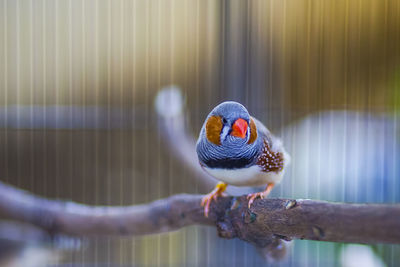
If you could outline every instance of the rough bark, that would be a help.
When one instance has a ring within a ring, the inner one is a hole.
[[[340,242],[375,243],[400,243],[400,205],[331,203],[322,201],[283,199],[257,199],[249,210],[246,197],[222,197],[212,204],[209,218],[204,218],[203,209],[200,205],[201,195],[176,195],[147,204],[121,207],[89,206],[70,202],[54,201],[38,197],[0,182],[0,216],[15,220],[32,224],[55,234],[64,234],[78,236],[142,235],[159,233],[171,231],[193,224],[216,225],[220,236],[224,238],[239,238],[258,247],[266,247],[280,240],[303,239]]]

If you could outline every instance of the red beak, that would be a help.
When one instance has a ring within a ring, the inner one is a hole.
[[[243,119],[240,118],[239,120],[238,118],[232,126],[232,128],[231,135],[236,137],[245,138],[248,126],[247,122]]]

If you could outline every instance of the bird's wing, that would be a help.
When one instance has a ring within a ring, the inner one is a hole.
[[[265,127],[263,123],[262,123],[257,119],[253,117],[251,117],[254,121],[255,122],[258,133],[260,135],[266,140],[270,147],[272,151],[279,152],[284,152],[282,142],[279,138],[275,136]]]
[[[254,117],[250,117],[254,120],[257,130],[258,134],[264,137],[265,138],[267,138],[267,141],[270,143],[272,135],[269,130],[265,127],[263,123],[262,123],[257,119]]]

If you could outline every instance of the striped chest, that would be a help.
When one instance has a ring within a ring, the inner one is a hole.
[[[239,186],[258,186],[270,183],[279,183],[283,176],[283,171],[285,163],[284,152],[273,152],[265,140],[261,153],[257,157],[254,165],[249,167],[232,169],[203,167],[209,174],[222,181],[228,184]]]

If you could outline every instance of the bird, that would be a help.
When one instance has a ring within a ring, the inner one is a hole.
[[[282,180],[286,167],[290,161],[290,156],[285,150],[280,139],[271,134],[269,130],[258,120],[250,115],[248,111],[242,104],[232,101],[227,101],[219,104],[209,113],[200,131],[196,146],[196,150],[199,162],[204,171],[220,181],[212,191],[202,198],[201,205],[204,209],[204,215],[208,218],[211,202],[221,196],[225,195],[225,191],[228,185],[241,186],[257,186],[266,185],[265,190],[261,192],[252,193],[247,195],[249,209],[257,197],[262,199],[268,196],[274,186]]]

